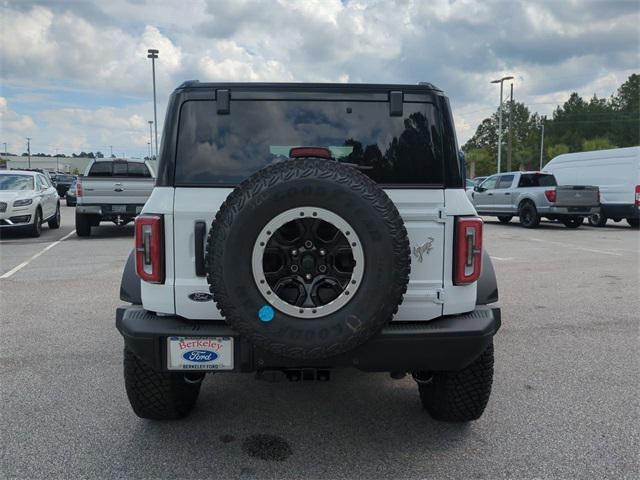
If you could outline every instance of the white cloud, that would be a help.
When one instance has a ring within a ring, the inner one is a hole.
[[[32,134],[51,145],[77,145],[90,150],[92,145],[123,145],[144,153],[151,111],[151,73],[146,48],[160,49],[157,71],[159,121],[161,126],[167,95],[183,80],[198,78],[205,81],[301,81],[414,83],[423,79],[443,88],[451,97],[461,144],[472,134],[476,124],[497,107],[497,90],[489,81],[502,73],[516,74],[516,99],[533,104],[532,108],[549,114],[554,101],[563,101],[571,90],[608,97],[639,64],[638,48],[640,13],[635,2],[610,2],[586,0],[559,3],[555,0],[496,2],[481,0],[386,1],[364,0],[277,0],[189,1],[157,0],[152,5],[124,0],[68,2],[24,1],[5,4],[2,10],[1,76],[14,116],[32,121],[19,127],[15,139]],[[96,105],[73,99],[73,91],[95,92]],[[38,105],[37,92],[31,90],[47,90]]]

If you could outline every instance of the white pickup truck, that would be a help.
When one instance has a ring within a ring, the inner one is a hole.
[[[130,222],[139,214],[154,188],[155,182],[155,174],[151,165],[147,161],[128,159],[99,159],[91,162],[87,167],[84,175],[77,180],[76,232],[78,236],[85,237],[90,236],[92,226],[98,226],[101,221],[111,221],[120,227]]]

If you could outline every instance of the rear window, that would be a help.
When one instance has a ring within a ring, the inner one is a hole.
[[[183,104],[180,115],[175,176],[175,186],[209,186],[236,185],[255,172],[268,165],[288,160],[290,148],[305,146],[328,148],[335,160],[354,165],[376,182],[387,185],[443,185],[443,165],[442,142],[436,107],[430,103],[404,103],[402,116],[390,116],[388,102],[337,101],[270,101],[237,100],[231,102],[230,114],[217,115],[215,101],[189,101]]]
[[[533,173],[531,174],[522,174],[519,181],[519,187],[544,187],[557,186],[556,180],[554,176],[550,174]]]
[[[100,177],[151,177],[151,174],[147,167],[144,163],[136,162],[125,162],[120,161],[116,162],[97,162],[93,164],[87,176]]]
[[[57,181],[62,182],[72,182],[75,178],[75,177],[68,175],[58,175],[56,178]]]

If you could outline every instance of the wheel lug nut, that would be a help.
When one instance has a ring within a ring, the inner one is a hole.
[[[306,281],[307,280],[311,280],[312,279],[312,275],[309,273],[308,272],[305,276]]]
[[[291,267],[290,268],[292,272],[297,272],[298,270],[298,266],[296,265],[291,265]]]
[[[326,265],[320,265],[318,268],[321,273],[325,273],[327,269]]]
[[[319,252],[320,255],[322,256],[326,255],[326,251],[324,249],[320,249]]]
[[[298,251],[297,249],[293,249],[291,252],[291,255],[295,257],[296,256],[298,255]]]
[[[310,249],[313,247],[313,244],[311,240],[306,240],[304,244],[305,248]]]

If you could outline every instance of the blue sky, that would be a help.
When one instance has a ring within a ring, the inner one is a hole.
[[[150,63],[146,58],[146,48],[158,48],[158,115],[160,129],[168,94],[185,79],[220,81],[298,81],[415,83],[422,80],[434,83],[450,94],[460,143],[471,137],[478,122],[497,108],[498,89],[488,81],[504,74],[515,74],[515,98],[547,115],[574,90],[585,96],[608,96],[640,66],[640,6],[636,0],[494,1],[405,0],[389,1],[291,0],[179,1],[111,0],[26,1],[5,1],[2,6],[0,117],[0,142],[7,142],[9,151],[22,153],[26,136],[32,137],[32,151],[50,153],[106,150],[112,144],[118,153],[137,157],[147,152],[148,120],[153,118]]]

